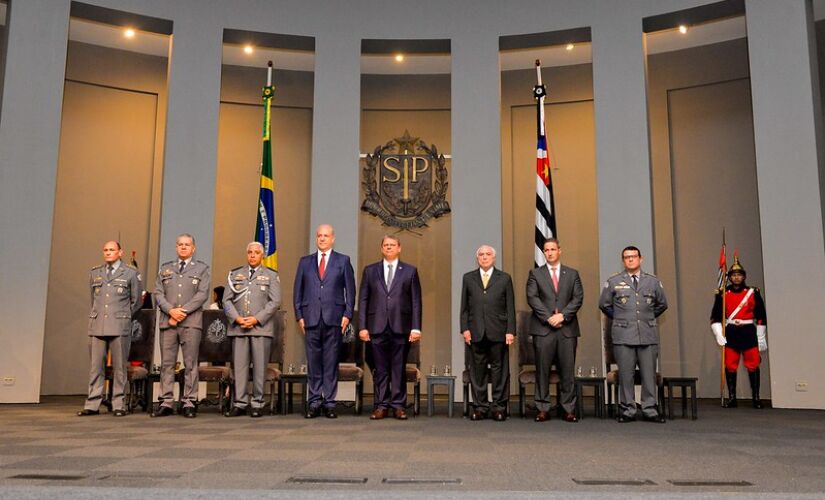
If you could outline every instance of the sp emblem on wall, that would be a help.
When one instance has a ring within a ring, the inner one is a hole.
[[[366,165],[362,170],[362,183],[365,195],[361,209],[366,212],[381,219],[384,225],[405,229],[426,227],[428,220],[450,213],[451,209],[446,198],[448,183],[448,175],[445,156],[439,153],[435,145],[428,145],[417,137],[411,137],[407,130],[404,135],[374,149],[373,154],[366,154]]]

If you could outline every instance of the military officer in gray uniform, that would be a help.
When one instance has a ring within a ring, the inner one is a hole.
[[[119,243],[114,240],[104,243],[103,250],[104,264],[93,268],[90,272],[89,280],[91,296],[91,308],[88,328],[90,360],[90,370],[88,396],[83,409],[76,414],[80,416],[98,415],[100,406],[104,393],[104,386],[107,352],[111,350],[113,376],[112,407],[114,416],[120,417],[127,415],[124,406],[124,396],[127,379],[127,363],[131,337],[131,318],[141,309],[143,288],[137,270],[123,263],[121,259],[123,253]]]
[[[664,423],[664,418],[657,412],[656,370],[659,342],[657,319],[668,307],[662,284],[656,276],[641,271],[642,255],[636,246],[628,246],[621,252],[625,271],[610,277],[604,284],[598,306],[612,321],[611,332],[614,355],[619,369],[619,399],[620,413],[617,420],[622,423],[636,420],[636,410],[634,380],[635,369],[638,364],[642,385],[641,399],[642,409],[642,418],[647,421]]]
[[[254,418],[261,417],[264,404],[264,385],[276,320],[275,315],[281,304],[280,282],[278,273],[262,264],[264,248],[260,242],[252,242],[247,245],[247,264],[230,271],[224,297],[224,308],[229,324],[228,336],[233,338],[233,365],[235,394],[233,408],[225,414],[228,418],[243,415],[250,405],[249,396],[247,391],[251,360],[253,387],[250,416]]]
[[[208,265],[201,261],[193,259],[196,247],[193,236],[181,233],[176,240],[176,250],[178,258],[161,265],[157,278],[153,295],[159,310],[159,317],[161,356],[160,407],[151,415],[156,418],[173,414],[173,387],[175,380],[175,367],[179,347],[182,348],[184,365],[184,388],[180,398],[183,408],[183,417],[195,418],[198,386],[198,355],[202,331],[202,307],[209,297],[210,270]]]

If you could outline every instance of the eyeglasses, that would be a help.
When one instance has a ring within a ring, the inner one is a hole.
[[[622,256],[622,259],[625,260],[629,260],[641,258],[640,257],[639,255],[630,255],[628,256]]]

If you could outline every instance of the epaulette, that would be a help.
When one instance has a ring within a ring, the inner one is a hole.
[[[100,265],[98,265],[90,269],[92,270],[92,271],[103,268],[105,266],[102,264]]]
[[[164,262],[162,265],[161,263],[161,267],[165,266],[170,265],[176,262],[175,260],[171,260],[167,262]]]
[[[608,280],[620,275],[624,273],[624,271],[619,272],[615,273],[607,278],[609,279]]]
[[[196,260],[194,261],[202,264],[207,265],[206,263],[200,260]]]
[[[138,270],[137,267],[134,266],[130,264],[123,263],[123,265],[127,268],[137,271]]]
[[[242,269],[247,266],[243,265],[230,270],[230,274],[231,273]]]
[[[277,274],[278,274],[278,271],[268,266],[263,266],[267,269],[268,269],[273,272]]]

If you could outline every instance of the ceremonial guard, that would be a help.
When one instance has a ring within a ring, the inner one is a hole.
[[[639,248],[630,245],[621,252],[625,271],[610,277],[604,284],[598,306],[612,321],[611,332],[613,349],[619,372],[619,423],[626,423],[636,419],[636,410],[634,381],[635,369],[638,364],[642,388],[641,395],[642,417],[645,421],[664,423],[664,417],[657,411],[656,370],[659,347],[658,318],[668,307],[663,285],[657,277],[641,270],[642,258]]]
[[[196,403],[199,379],[198,372],[198,357],[202,331],[202,309],[209,296],[210,269],[208,265],[201,261],[193,259],[195,248],[194,238],[188,234],[182,234],[177,237],[176,244],[177,259],[162,264],[157,277],[153,295],[159,311],[161,357],[160,392],[161,404],[152,416],[157,418],[173,414],[173,388],[175,381],[175,368],[179,347],[183,350],[184,373],[184,387],[180,399],[183,406],[183,417],[196,418]]]
[[[90,370],[88,394],[83,410],[78,412],[78,416],[97,415],[104,395],[104,388],[107,353],[111,350],[113,380],[112,393],[112,403],[113,415],[117,417],[125,416],[124,395],[127,382],[127,364],[131,338],[131,319],[140,310],[142,303],[142,285],[137,270],[121,262],[122,250],[119,243],[115,241],[110,241],[104,244],[103,251],[104,264],[91,269],[89,278],[91,301],[88,330],[90,359]]]
[[[735,255],[733,264],[728,272],[729,284],[722,295],[721,290],[717,290],[711,316],[711,329],[719,345],[724,347],[724,356],[725,374],[729,395],[723,406],[727,408],[737,407],[736,392],[737,371],[741,357],[747,370],[752,391],[752,404],[755,409],[763,408],[759,395],[761,352],[767,350],[766,329],[766,313],[764,303],[758,288],[746,286],[746,272]],[[723,319],[725,323],[724,330],[722,325]]]
[[[251,406],[250,416],[254,418],[261,417],[264,404],[264,386],[267,366],[274,334],[275,316],[281,304],[280,280],[277,272],[261,264],[264,252],[263,244],[256,242],[247,244],[247,264],[229,271],[227,288],[224,293],[224,309],[229,323],[228,336],[233,338],[233,365],[235,394],[233,408],[225,414],[228,418],[246,414],[247,407]],[[250,404],[247,387],[249,379],[250,361],[252,366],[253,393]]]

